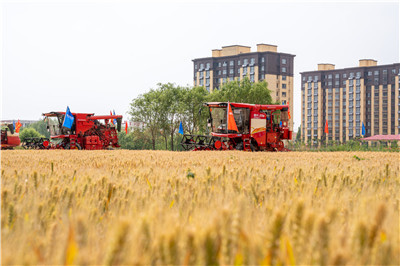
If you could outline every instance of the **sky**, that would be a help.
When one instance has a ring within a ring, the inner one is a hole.
[[[124,1],[16,1],[3,1],[1,8],[1,119],[17,119],[38,120],[45,111],[64,111],[68,105],[72,112],[84,112],[100,114],[108,114],[111,109],[127,118],[131,100],[161,83],[169,82],[184,86],[193,86],[193,64],[192,59],[211,56],[211,50],[234,44],[250,46],[254,52],[258,43],[278,45],[278,52],[294,54],[294,112],[294,131],[300,124],[301,111],[300,94],[300,72],[317,70],[317,63],[333,63],[338,68],[358,66],[358,59],[370,58],[377,60],[379,65],[399,63],[399,1],[322,1],[318,2],[286,1],[229,1],[225,0],[207,1],[142,1],[138,2]]]

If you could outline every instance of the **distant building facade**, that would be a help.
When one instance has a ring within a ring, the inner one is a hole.
[[[358,67],[338,69],[332,64],[319,64],[317,71],[301,72],[301,108],[302,112],[301,123],[301,137],[303,141],[310,142],[318,140],[333,140],[344,142],[362,136],[362,123],[365,128],[365,136],[399,134],[399,91],[400,63],[385,65],[378,65],[376,60],[369,59],[361,59]],[[329,133],[324,133],[327,120]]]
[[[39,122],[39,120],[19,120],[21,124],[21,127],[26,127],[34,123]],[[1,123],[5,123],[9,124],[14,122],[17,123],[18,119],[14,120],[2,120],[0,121]]]
[[[225,46],[220,49],[212,50],[212,57],[194,59],[194,86],[203,86],[210,92],[221,87],[224,83],[235,80],[238,81],[242,80],[246,77],[252,82],[256,82],[264,80],[268,83],[268,88],[271,92],[272,99],[277,102],[290,105],[290,110],[293,110],[293,89],[294,55],[285,53],[277,53],[277,45],[257,44],[257,52],[251,52],[251,47],[238,45]],[[293,116],[288,126],[293,127]]]

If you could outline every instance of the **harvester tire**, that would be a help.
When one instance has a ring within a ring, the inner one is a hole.
[[[81,150],[82,149],[80,145],[77,143],[75,144],[76,148],[74,149]],[[65,147],[66,150],[70,150],[70,144],[68,143]]]
[[[250,144],[250,148],[252,152],[255,152],[256,150],[254,145],[252,144]]]

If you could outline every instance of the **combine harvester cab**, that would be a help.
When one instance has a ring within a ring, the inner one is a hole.
[[[20,145],[20,141],[19,134],[15,132],[14,126],[12,123],[8,124],[4,124],[6,123],[2,124],[1,125],[1,149],[12,149],[15,147]]]
[[[289,116],[288,112],[289,110],[289,105],[264,105],[237,103],[217,102],[203,103],[203,106],[209,107],[209,112],[208,127],[211,131],[211,136],[197,135],[184,135],[181,144],[185,150],[235,150],[258,151],[290,151],[284,145],[283,140],[290,140],[292,137],[292,131],[290,131],[288,126]]]
[[[43,114],[43,115],[47,124],[47,128],[50,133],[51,142],[44,140],[43,143],[39,140],[34,148],[41,149],[76,149],[95,150],[119,148],[117,132],[121,130],[122,115],[108,115],[94,116],[94,114],[82,113],[72,113],[74,120],[71,129],[63,127],[65,112],[52,112]],[[110,121],[115,121],[115,125]]]

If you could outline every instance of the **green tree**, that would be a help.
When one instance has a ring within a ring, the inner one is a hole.
[[[161,125],[163,122],[164,115],[163,114],[163,107],[160,101],[161,95],[161,91],[152,89],[148,92],[140,95],[132,101],[131,105],[131,109],[129,113],[134,121],[144,122],[151,136],[153,150],[155,150],[156,144],[156,139],[160,133]]]
[[[36,122],[31,124],[27,127],[32,128],[33,128],[39,133],[44,136],[48,138],[50,137],[50,133],[47,129],[47,124],[44,120],[40,120]]]
[[[19,137],[21,141],[21,142],[25,142],[27,138],[30,138],[45,137],[42,135],[33,128],[27,127],[28,128],[23,128],[19,133]]]
[[[226,101],[242,103],[261,104],[273,104],[272,98],[268,89],[268,84],[266,81],[256,82],[258,83],[251,82],[247,77],[241,81],[232,81],[227,83],[219,90],[217,90],[210,94],[209,97],[210,101],[215,101],[228,102]]]
[[[199,115],[199,112],[202,107],[203,103],[208,101],[209,94],[204,87],[196,87],[188,88],[188,87],[183,90],[182,105],[183,110],[182,111],[181,121],[183,122],[184,131],[188,131],[191,134],[199,133],[203,133],[203,128],[205,128],[206,120],[208,115],[207,112],[201,112]]]
[[[296,141],[300,142],[301,140],[301,126],[299,126],[297,131],[296,140]]]
[[[138,129],[134,129],[134,130],[130,132],[127,134],[123,131],[122,131],[118,133],[118,137],[119,143],[122,149],[137,150],[148,149],[152,149],[151,140],[149,137],[149,134],[145,134],[147,133]]]

